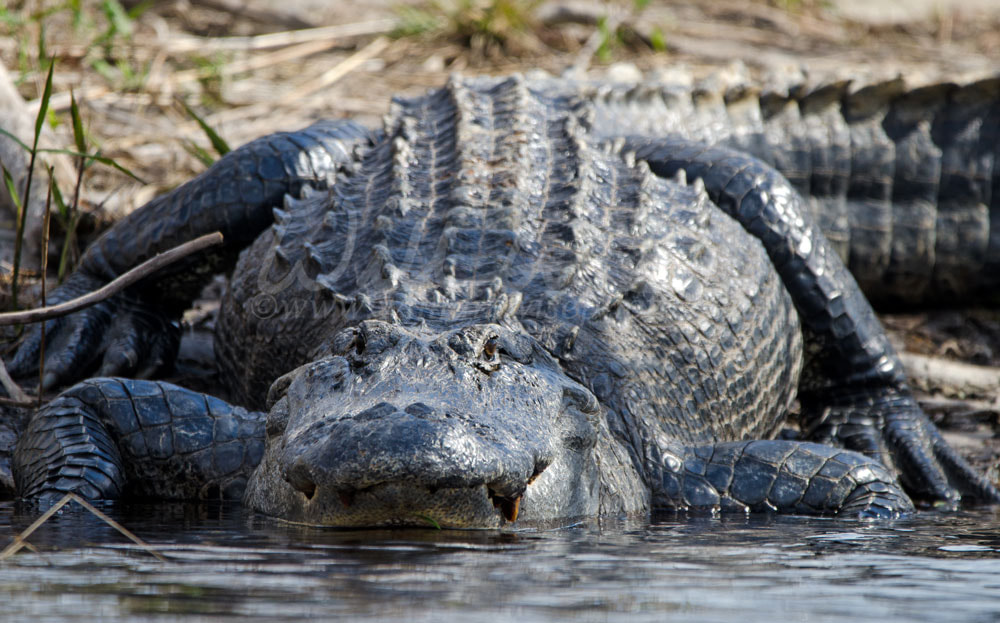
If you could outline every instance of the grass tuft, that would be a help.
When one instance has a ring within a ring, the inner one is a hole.
[[[395,36],[427,35],[457,41],[477,53],[489,53],[494,51],[509,52],[520,47],[539,27],[533,13],[543,0],[432,0],[421,7],[402,7],[397,10],[399,21]]]
[[[53,58],[49,62],[48,73],[35,122],[34,129],[33,143],[29,151],[30,155],[29,166],[23,195],[24,199],[19,202],[13,263],[13,270],[11,286],[11,309],[18,310],[18,291],[21,255],[27,217],[28,205],[37,155],[39,150],[38,145],[47,112],[52,90],[52,81],[55,63]],[[9,173],[4,169],[5,183],[9,178]],[[13,185],[9,183],[9,190]],[[15,193],[11,193],[12,198]]]

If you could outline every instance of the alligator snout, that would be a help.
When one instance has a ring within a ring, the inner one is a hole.
[[[420,332],[378,321],[365,321],[358,327],[339,332],[330,347],[331,354],[284,375],[272,385],[268,401],[267,444],[261,464],[247,484],[246,503],[265,513],[307,523],[334,526],[404,525],[479,528],[496,528],[516,520],[523,523],[555,517],[583,516],[597,511],[598,474],[593,456],[601,411],[594,395],[561,372],[558,362],[534,341],[495,324],[474,325],[440,333]]]
[[[297,434],[285,456],[282,478],[303,496],[305,506],[317,506],[345,518],[359,514],[380,516],[385,523],[403,523],[416,517],[469,516],[480,518],[492,515],[495,523],[516,521],[520,513],[521,502],[529,486],[553,460],[545,444],[532,444],[523,439],[505,439],[471,416],[416,401],[401,408],[386,401],[351,416],[323,420]],[[441,508],[444,499],[451,508]]]

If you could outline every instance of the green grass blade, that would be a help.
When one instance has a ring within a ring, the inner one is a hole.
[[[86,156],[89,158],[107,166],[109,166],[127,175],[143,185],[147,184],[147,182],[125,167],[119,164],[111,158],[105,157],[98,154],[94,154]]]
[[[49,64],[49,69],[40,103],[40,107],[35,121],[33,149],[37,149],[37,147],[42,129],[48,110],[52,89],[52,82],[55,62],[53,58]]]
[[[15,206],[18,216],[18,220],[20,220],[22,205],[16,186],[11,174],[6,166],[0,165],[2,168],[3,179],[8,192]]]
[[[45,22],[41,21],[39,24],[39,32],[37,44],[37,50],[38,58],[41,59],[48,58],[47,43],[47,27]]]
[[[3,128],[0,128],[0,134],[4,135],[14,141],[27,152],[31,152],[31,147],[25,143],[15,135]]]
[[[131,8],[127,10],[127,16],[133,21],[138,19],[147,11],[155,5],[155,0],[145,0],[140,2]]]
[[[184,101],[179,100],[186,111],[198,124],[209,139],[214,149],[220,156],[224,156],[231,151],[230,146]]]
[[[11,284],[11,309],[17,312],[17,296],[18,276],[20,263],[19,261],[21,249],[21,245],[26,217],[25,211],[23,205],[16,188],[16,184],[9,170],[0,163],[4,182],[12,201],[16,208],[17,216],[16,225],[17,237],[15,240],[15,246],[14,267]]]
[[[415,516],[422,520],[426,523],[432,528],[436,530],[442,530],[440,524],[434,519],[430,516],[418,513],[415,513]]]
[[[11,304],[13,309],[18,309],[17,300],[23,241],[29,206],[26,204],[30,200],[32,183],[40,136],[48,111],[52,88],[52,82],[55,63],[54,59],[50,59],[48,72],[37,116],[35,121],[34,134],[24,192],[23,206],[19,210],[20,216],[18,220],[13,261],[13,273],[11,283]]]
[[[95,154],[88,154],[83,151],[79,151],[59,148],[39,148],[35,150],[39,153],[47,153],[60,154],[78,158],[81,157],[97,161],[101,163],[116,168],[130,177],[141,183],[146,184],[144,180],[126,168],[114,162],[109,158]],[[0,128],[0,133],[14,141],[26,151],[31,152],[32,148],[7,130]]]
[[[64,228],[69,216],[69,209],[65,202],[58,185],[54,183],[54,178],[50,177],[52,189],[53,197],[58,212],[58,216],[63,222]]]
[[[198,160],[207,168],[214,164],[215,160],[209,152],[192,141],[185,140],[184,147],[187,152]]]
[[[127,38],[131,36],[133,28],[131,19],[128,13],[120,3],[116,0],[103,0],[100,5],[102,10],[109,25],[107,31],[101,36],[105,40],[109,40],[117,34],[120,34]]]
[[[81,117],[78,105],[72,90],[71,91],[71,104],[70,109],[75,146],[78,152],[82,153],[86,153],[86,141]]]
[[[73,157],[82,157],[93,160],[116,169],[140,183],[144,184],[148,183],[127,168],[119,164],[110,158],[96,154],[87,154],[73,150],[54,148],[40,148],[36,150],[39,153],[50,153],[67,155]],[[30,152],[32,149],[20,141],[17,142]],[[0,132],[17,140],[17,139],[7,132],[0,129]]]

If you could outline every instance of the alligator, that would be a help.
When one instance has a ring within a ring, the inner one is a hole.
[[[492,529],[652,511],[817,513],[859,518],[897,517],[920,505],[997,504],[1000,492],[953,451],[914,400],[900,363],[861,288],[883,304],[905,306],[920,300],[991,300],[1000,284],[1000,215],[997,211],[1000,79],[910,88],[898,80],[858,87],[846,82],[776,91],[603,84],[518,74],[507,78],[456,78],[420,97],[396,98],[380,131],[341,119],[258,139],[222,158],[205,173],[127,216],[87,249],[76,272],[53,294],[57,303],[94,289],[155,254],[201,234],[220,230],[226,242],[82,312],[45,322],[45,387],[73,385],[33,415],[16,448],[13,467],[20,496],[45,499],[72,491],[89,498],[239,499],[256,511],[289,521],[328,526],[410,525]],[[155,379],[176,356],[181,314],[215,273],[232,271],[214,334],[216,358],[232,403]],[[16,379],[35,372],[42,336],[36,326],[9,362]],[[786,435],[793,413],[800,432]]]

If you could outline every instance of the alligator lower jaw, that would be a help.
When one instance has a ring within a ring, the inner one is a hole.
[[[443,488],[432,491],[426,488],[409,484],[382,484],[356,491],[340,491],[326,495],[321,491],[303,503],[301,516],[286,516],[282,518],[292,522],[319,526],[353,528],[384,527],[409,527],[467,529],[496,529],[514,525],[519,513],[521,498],[508,498],[495,495],[485,485],[455,488]]]

